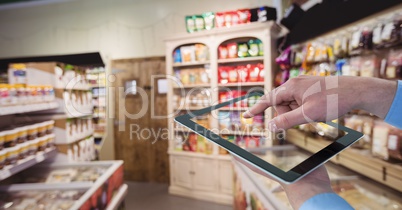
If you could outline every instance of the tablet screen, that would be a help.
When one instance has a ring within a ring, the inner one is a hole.
[[[243,117],[243,113],[256,103],[261,94],[257,93],[251,93],[244,96],[223,102],[216,105],[197,110],[188,110],[182,115],[175,118],[176,122],[184,126],[191,131],[187,133],[188,137],[182,136],[180,139],[184,148],[194,151],[203,151],[199,148],[211,148],[211,146],[198,146],[198,142],[203,142],[208,141],[216,144],[224,149],[219,149],[219,155],[221,150],[230,152],[234,156],[253,165],[259,169],[277,179],[286,183],[291,183],[298,180],[305,175],[324,163],[344,149],[348,147],[361,138],[363,134],[350,129],[333,122],[319,123],[314,123],[303,125],[287,130],[278,130],[274,134],[268,130],[268,123],[269,109],[263,114],[256,114],[254,117],[247,119]],[[301,156],[287,150],[278,150],[276,145],[296,145],[303,146],[307,145],[312,155]],[[216,150],[214,149],[208,153],[217,154]]]
[[[192,115],[192,111],[188,110],[192,120],[196,125],[203,126],[198,129],[206,128],[228,142],[248,151],[253,155],[264,160],[283,171],[287,172],[310,157],[310,155],[301,155],[292,149],[286,149],[286,147],[278,147],[280,150],[266,149],[276,145],[294,145],[289,142],[301,141],[297,143],[305,143],[306,139],[300,139],[302,135],[297,135],[304,131],[313,137],[309,139],[309,144],[313,145],[315,151],[310,152],[316,152],[324,148],[330,144],[335,140],[346,134],[345,132],[329,125],[322,123],[315,123],[302,125],[288,130],[279,130],[279,132],[273,133],[267,129],[267,124],[268,120],[263,113],[259,114],[247,119],[243,117],[243,113],[257,102],[259,96],[253,96],[222,107],[218,108],[211,112],[196,116]],[[185,136],[180,139],[185,140],[190,138]],[[222,148],[220,148],[218,153],[224,153]],[[197,139],[203,138],[197,135]]]

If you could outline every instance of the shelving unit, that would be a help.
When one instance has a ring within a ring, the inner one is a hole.
[[[56,102],[47,102],[45,103],[31,104],[23,105],[19,105],[7,107],[0,107],[0,116],[16,114],[20,114],[32,112],[49,110],[58,108],[59,106],[60,105]]]
[[[185,71],[192,68],[187,67],[197,68],[207,66],[210,82],[207,84],[194,84],[178,85],[171,82],[168,88],[168,92],[167,96],[168,100],[168,113],[174,113],[175,110],[186,111],[198,110],[198,107],[190,106],[186,105],[179,108],[174,103],[174,97],[179,91],[183,90],[187,93],[191,88],[208,90],[210,94],[209,101],[219,102],[219,90],[226,88],[247,90],[257,87],[266,91],[272,90],[273,86],[273,78],[276,68],[273,61],[276,56],[276,50],[273,44],[280,29],[274,22],[258,22],[250,24],[242,25],[230,28],[215,29],[198,33],[188,34],[179,34],[166,39],[166,69],[167,75],[175,75],[175,71]],[[212,154],[201,153],[175,150],[174,140],[175,138],[175,133],[194,134],[187,129],[176,127],[173,118],[168,118],[169,138],[169,147],[168,152],[170,159],[171,184],[168,191],[172,194],[190,197],[197,199],[206,200],[219,203],[231,204],[233,200],[232,193],[232,183],[227,181],[227,177],[232,177],[233,172],[231,166],[230,155],[220,155],[218,145],[212,145]],[[219,84],[218,79],[218,67],[221,65],[229,65],[239,64],[243,65],[261,63],[265,68],[265,81],[257,82],[237,83]],[[228,42],[244,41],[246,39],[259,39],[263,44],[264,56],[229,59],[218,59],[218,50],[219,46]],[[177,49],[183,46],[187,46],[192,44],[201,44],[206,46],[208,50],[209,58],[208,62],[178,63],[173,62],[173,52]],[[237,132],[228,132],[227,135],[250,135],[255,136],[268,137],[268,135],[260,132],[253,133]],[[219,128],[218,119],[210,118],[209,123],[211,128]],[[247,107],[240,107],[234,108],[228,107],[221,110],[230,111],[245,111]],[[271,110],[267,110],[265,114],[266,119],[271,118]],[[202,181],[204,177],[211,177],[207,183]],[[266,144],[271,145],[271,141],[267,139]],[[202,105],[207,108],[207,103]],[[267,126],[265,121],[264,127]]]
[[[44,161],[55,156],[57,154],[57,150],[54,148],[49,148],[42,152],[37,152],[34,156],[30,156],[24,159],[18,161],[15,165],[7,166],[2,169],[0,169],[0,181],[10,177],[28,168]]]

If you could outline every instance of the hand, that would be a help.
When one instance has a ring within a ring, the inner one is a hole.
[[[333,193],[331,186],[330,180],[326,169],[324,165],[318,168],[296,182],[291,184],[286,184],[279,182],[286,193],[290,203],[294,209],[299,209],[302,204],[310,198],[317,194],[326,193]],[[251,164],[235,156],[233,156],[236,160],[255,172],[270,179],[274,179],[262,171],[258,168]]]
[[[375,78],[362,77],[334,76],[323,77],[319,76],[299,76],[299,77],[291,79],[276,89],[261,97],[259,101],[244,114],[244,118],[248,118],[262,112],[269,107],[273,107],[277,111],[278,115],[269,122],[269,129],[275,131],[278,129],[287,129],[297,125],[313,122],[324,122],[336,119],[354,109],[362,109],[372,113],[382,118],[386,116],[396,93],[397,86],[397,82]]]

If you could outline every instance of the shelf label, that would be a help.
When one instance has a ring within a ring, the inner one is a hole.
[[[0,179],[5,179],[11,176],[11,172],[7,169],[2,169],[4,170],[0,170]]]
[[[36,157],[36,161],[38,162],[42,162],[45,158],[43,154],[38,154]]]

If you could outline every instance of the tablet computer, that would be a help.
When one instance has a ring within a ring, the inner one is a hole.
[[[224,117],[229,117],[231,112],[229,107],[242,107],[245,103],[251,104],[246,101],[255,100],[263,94],[255,92],[238,98],[209,107],[194,111],[188,113],[175,118],[176,122],[186,127],[197,134],[218,145],[226,150],[233,155],[245,162],[252,165],[253,167],[275,179],[284,183],[292,183],[300,179],[326,162],[331,158],[363,137],[362,133],[356,131],[332,122],[325,123],[325,126],[332,128],[332,133],[335,129],[336,136],[333,141],[329,141],[327,146],[303,160],[296,161],[290,166],[282,166],[277,163],[266,161],[242,147],[228,140],[224,134],[228,132],[222,132],[219,130],[212,130],[208,129],[203,125],[196,123],[197,118],[209,115],[213,117],[217,117],[219,122],[225,121]],[[242,135],[242,130],[234,131],[234,135]],[[248,133],[243,131],[243,134],[253,136],[254,131],[253,130]],[[261,119],[257,119],[259,123],[251,123],[251,126],[261,123]],[[250,129],[248,128],[241,128],[241,123],[237,122],[239,125],[238,129]],[[244,111],[232,111],[234,112],[238,112],[237,117]],[[224,113],[215,114],[222,109]],[[243,110],[241,109],[232,109],[235,110]]]

